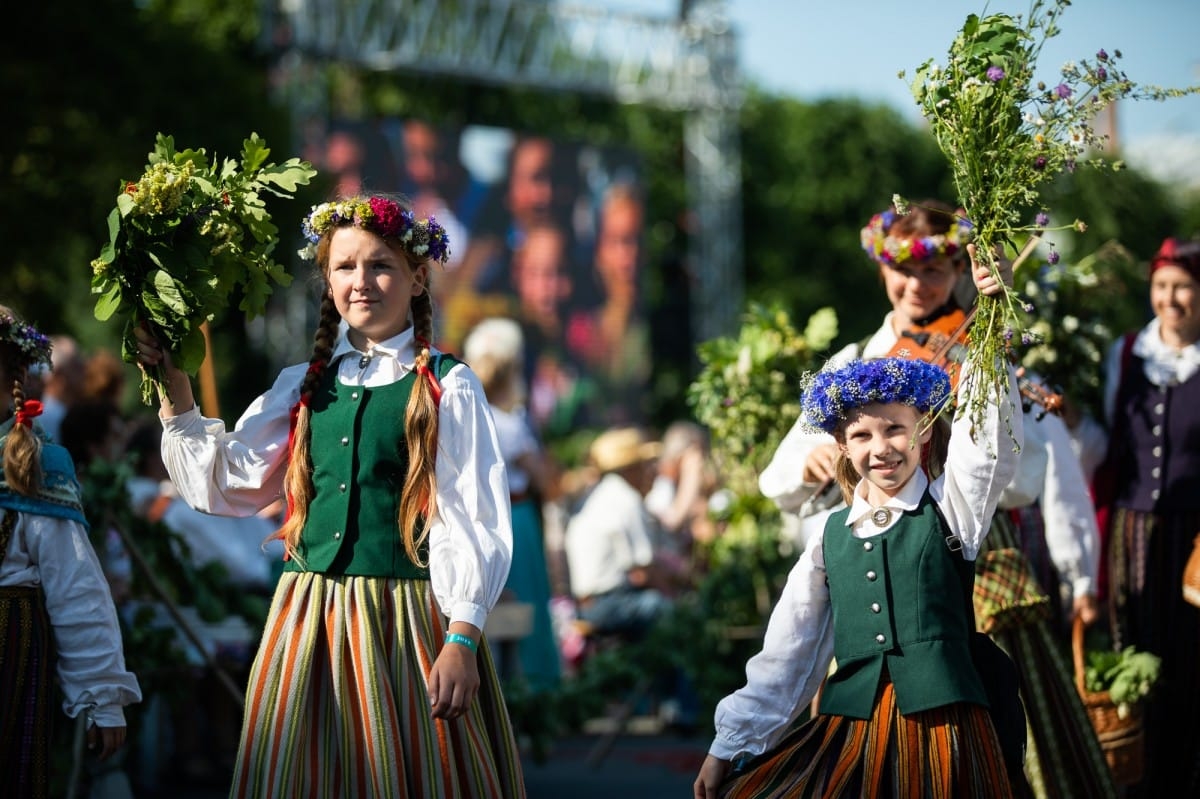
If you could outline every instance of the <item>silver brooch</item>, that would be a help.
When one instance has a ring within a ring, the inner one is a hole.
[[[886,526],[891,522],[892,516],[892,512],[889,508],[881,507],[874,510],[871,515],[871,519],[874,525],[881,528]]]

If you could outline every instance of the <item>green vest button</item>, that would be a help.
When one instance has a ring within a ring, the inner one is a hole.
[[[868,581],[875,581],[877,578],[877,573],[873,570],[867,571],[865,576]]]
[[[336,539],[340,539],[341,533],[340,531],[333,533],[333,538]]]
[[[881,633],[875,636],[876,643],[883,644],[886,639],[884,635]]]
[[[876,602],[871,604],[870,608],[872,612],[877,614],[881,612],[881,607],[879,603]]]
[[[342,446],[348,446],[349,442],[349,438],[347,437],[342,437],[340,442]]]
[[[874,550],[874,543],[870,541],[865,541],[863,545],[864,550],[869,552]]]

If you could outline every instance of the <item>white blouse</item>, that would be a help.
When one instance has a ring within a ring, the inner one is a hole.
[[[755,756],[773,747],[816,694],[833,659],[832,610],[823,562],[823,528],[808,540],[768,621],[762,650],[746,663],[747,684],[719,702],[715,714],[716,734],[709,753],[729,761],[743,754]],[[1016,470],[1019,458],[1013,447],[1023,442],[1024,416],[991,405],[976,440],[972,440],[970,414],[961,414],[953,423],[944,473],[931,483],[920,468],[886,506],[897,511],[915,509],[927,488],[949,527],[961,540],[964,558],[974,561],[988,532],[1000,494]],[[877,526],[870,520],[872,509],[862,497],[863,485],[859,482],[847,521],[854,537],[864,538],[884,532],[900,520],[898,511],[885,526]],[[1014,383],[1009,401],[1020,406]],[[1011,437],[1001,418],[1011,416]],[[969,374],[960,381],[960,394],[969,383]]]
[[[138,681],[125,665],[121,632],[109,586],[85,528],[76,521],[29,513],[19,513],[0,571],[0,587],[29,587],[41,584],[53,632],[58,675],[64,695],[63,710],[71,718],[88,709],[99,727],[125,727],[123,707],[140,701],[142,697]]]
[[[436,469],[438,511],[431,521],[429,544],[430,577],[435,596],[451,622],[464,621],[481,629],[504,588],[512,558],[511,512],[507,476],[490,407],[477,376],[463,364],[454,366],[441,381]],[[163,420],[162,458],[181,496],[194,507],[208,513],[232,516],[250,516],[283,497],[291,407],[299,400],[299,388],[309,364],[303,363],[283,368],[271,388],[251,403],[230,432],[222,420],[203,417],[197,408]],[[415,358],[412,327],[362,354],[349,343],[343,327],[332,356],[341,384],[374,387],[392,384],[413,370]]]

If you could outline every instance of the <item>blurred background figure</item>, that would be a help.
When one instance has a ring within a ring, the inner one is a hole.
[[[674,563],[664,563],[655,547],[655,524],[643,501],[654,483],[661,444],[637,427],[612,428],[600,434],[590,446],[588,459],[601,476],[567,524],[565,542],[571,590],[581,618],[602,634],[616,633],[636,640],[641,637],[670,609],[679,585]]]
[[[568,346],[603,383],[608,391],[621,392],[612,401],[613,408],[624,408],[635,403],[635,396],[643,391],[650,372],[649,326],[642,303],[640,287],[643,249],[644,201],[635,186],[627,183],[615,183],[604,193],[597,216],[596,238],[590,278],[598,292],[593,304],[571,315],[567,329]],[[630,420],[609,419],[614,424]]]
[[[87,401],[106,402],[118,408],[124,407],[128,370],[133,368],[123,362],[121,358],[110,349],[99,348],[86,357],[84,365],[83,396]]]
[[[512,319],[494,317],[483,320],[469,333],[464,343],[464,357],[483,385],[494,418],[501,451],[507,469],[512,509],[513,557],[506,588],[516,599],[533,605],[533,631],[518,644],[522,677],[533,691],[553,689],[561,678],[561,663],[550,611],[551,588],[547,564],[543,519],[543,504],[558,498],[556,470],[527,422],[525,411],[524,342],[520,325]]]
[[[101,467],[119,462],[124,452],[127,433],[126,421],[117,406],[110,402],[99,400],[85,400],[72,405],[63,418],[60,432],[61,444],[67,450],[75,464],[80,483],[86,488],[88,484],[88,473],[94,464]],[[133,569],[132,562],[118,532],[111,527],[100,531],[93,529],[91,534],[107,580],[119,612],[131,596]]]
[[[679,571],[690,571],[694,564],[694,543],[711,541],[716,533],[716,527],[709,517],[709,502],[717,488],[717,478],[709,457],[709,433],[702,425],[690,420],[678,420],[668,426],[662,437],[662,451],[657,463],[657,473],[645,501],[647,508],[658,523],[662,532],[660,548],[664,557],[676,558]]]
[[[74,338],[66,335],[51,336],[52,356],[50,371],[42,377],[41,399],[43,403],[43,414],[36,420],[53,442],[60,443],[60,427],[68,408],[80,400],[83,394],[85,367],[85,361]]]

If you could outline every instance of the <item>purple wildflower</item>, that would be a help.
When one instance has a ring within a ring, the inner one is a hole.
[[[1061,259],[1059,252],[1055,250],[1051,250],[1047,256],[1047,260],[1050,265],[1057,265]]]
[[[1096,56],[1099,61],[1107,61],[1108,55],[1106,51],[1102,48],[1097,52]]]
[[[1047,161],[1046,157],[1042,156],[1038,156],[1035,158],[1034,165],[1035,169],[1040,170],[1044,169],[1047,165]]]
[[[1107,70],[1103,67],[1099,67],[1096,72],[1097,77],[1099,81],[1103,81],[1107,80]]]
[[[1005,73],[1003,69],[994,65],[988,68],[986,72],[986,77],[993,82],[999,82],[1005,77]]]
[[[1035,223],[1037,227],[1045,227],[1048,223],[1049,219],[1047,214],[1043,212],[1039,212],[1035,218]]]
[[[1067,83],[1060,83],[1055,87],[1054,91],[1058,98],[1063,99],[1069,99],[1072,94],[1072,89]]]

